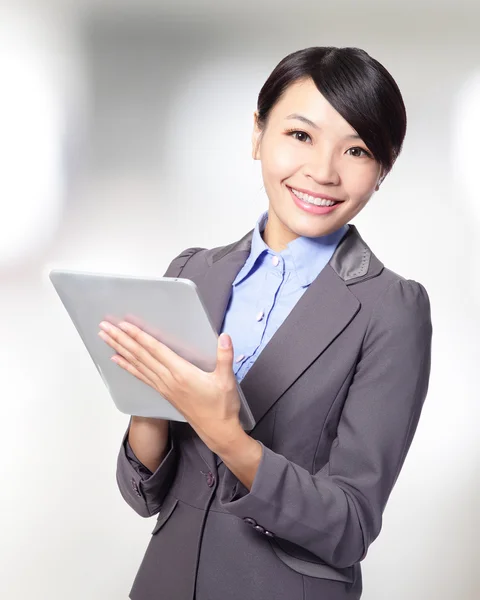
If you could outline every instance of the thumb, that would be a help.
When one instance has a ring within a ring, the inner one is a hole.
[[[232,375],[233,355],[233,347],[231,339],[228,334],[223,333],[218,337],[217,356],[217,365],[216,369],[218,374],[222,377],[229,377]]]

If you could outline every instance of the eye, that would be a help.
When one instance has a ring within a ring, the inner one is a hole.
[[[288,135],[301,142],[306,142],[308,138],[311,142],[311,137],[305,132],[301,130],[297,130],[293,129],[291,130],[287,130],[285,133]]]
[[[362,148],[360,147],[353,147],[355,148],[351,148],[346,152],[354,151],[358,152],[355,154],[351,154],[355,157],[357,157],[361,158],[362,156],[366,156],[371,158],[372,156],[371,154]],[[362,152],[363,154],[363,155],[361,154]]]

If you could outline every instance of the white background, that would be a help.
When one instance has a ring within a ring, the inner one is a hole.
[[[177,252],[190,245],[211,247],[234,241],[251,229],[267,205],[258,164],[250,158],[250,132],[258,91],[275,64],[289,52],[312,45],[359,46],[376,58],[392,73],[404,94],[409,120],[403,154],[382,187],[355,222],[365,240],[389,268],[425,284],[431,299],[434,330],[433,363],[429,394],[413,445],[385,512],[383,530],[364,562],[364,600],[472,600],[480,598],[478,577],[479,491],[478,395],[480,290],[479,271],[480,195],[476,184],[480,129],[471,107],[480,106],[478,78],[480,70],[480,6],[475,0],[395,3],[373,0],[360,3],[248,2],[64,2],[25,4],[11,1],[0,5],[0,30],[14,21],[31,42],[30,60],[41,60],[45,73],[27,93],[16,87],[20,71],[0,66],[0,122],[15,124],[0,172],[0,228],[4,242],[0,264],[0,400],[2,412],[0,443],[0,597],[11,600],[110,600],[126,599],[155,521],[142,519],[123,502],[115,482],[116,457],[128,418],[117,411],[45,273],[54,266],[127,273],[161,275]],[[35,180],[37,161],[51,151],[52,182]],[[52,118],[50,133],[24,125]],[[21,142],[22,152],[7,152],[14,139]],[[7,177],[20,163],[22,176]],[[5,106],[6,93],[20,101]],[[47,79],[50,96],[40,90]],[[27,28],[24,16],[36,16]]]

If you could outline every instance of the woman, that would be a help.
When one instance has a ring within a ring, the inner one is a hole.
[[[400,152],[406,129],[406,114],[400,91],[384,67],[360,48],[313,47],[293,53],[280,62],[261,89],[253,130],[253,157],[260,161],[269,204],[253,230],[229,246],[211,249],[188,248],[173,260],[165,275],[194,280],[220,335],[217,368],[212,374],[201,371],[134,326],[102,323],[100,335],[116,351],[115,362],[168,398],[186,417],[187,423],[132,417],[119,452],[117,476],[120,492],[131,507],[143,517],[160,513],[130,595],[133,600],[171,599],[176,600],[357,600],[362,593],[361,561],[381,528],[382,513],[411,443],[427,391],[430,367],[431,327],[429,299],[423,286],[386,269],[349,222],[367,203],[391,169]],[[257,424],[248,435],[239,425],[235,377],[240,382]]]

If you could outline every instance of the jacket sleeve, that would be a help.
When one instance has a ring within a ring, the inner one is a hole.
[[[135,455],[128,441],[128,435],[130,427],[130,423],[124,435],[117,460],[116,480],[121,494],[125,500],[140,516],[148,517],[158,513],[175,476],[177,466],[179,449],[171,428],[169,425],[169,439],[167,445],[167,453],[162,462],[154,473],[141,463]],[[189,248],[181,253],[171,262],[164,275],[166,277],[179,277],[187,261],[201,248]]]
[[[121,494],[127,503],[142,517],[148,517],[158,513],[176,473],[178,454],[178,450],[172,435],[171,427],[169,427],[169,439],[167,445],[167,452],[162,462],[154,473],[138,460],[128,442],[129,425],[123,438],[117,461],[116,479]]]
[[[327,464],[313,474],[263,445],[262,458],[250,492],[235,477],[228,470],[220,491],[222,505],[230,512],[242,518],[250,517],[275,536],[302,547],[334,567],[345,568],[363,560],[370,544],[380,533],[384,508],[401,469],[413,438],[427,392],[430,371],[432,330],[429,299],[424,286],[412,280],[400,280],[393,282],[376,303],[365,337],[361,355],[349,389]]]

